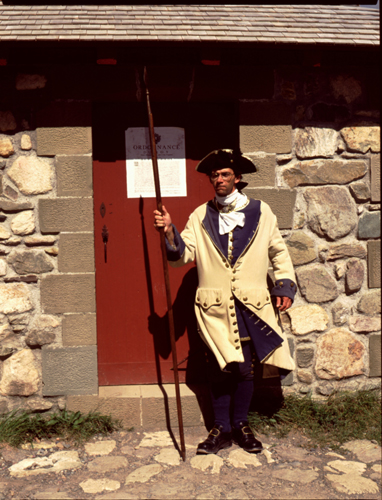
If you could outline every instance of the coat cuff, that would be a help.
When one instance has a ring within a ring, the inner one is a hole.
[[[295,282],[289,279],[283,279],[281,280],[277,280],[274,287],[271,292],[272,297],[273,296],[284,296],[288,297],[293,301],[296,293],[297,291],[297,287]]]
[[[174,262],[180,260],[184,252],[185,248],[185,244],[178,231],[174,225],[171,226],[173,226],[174,234],[174,247],[170,245],[169,241],[165,237],[167,256],[168,261]]]

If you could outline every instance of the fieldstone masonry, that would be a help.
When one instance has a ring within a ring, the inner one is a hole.
[[[294,264],[299,289],[293,307],[281,317],[296,364],[296,372],[283,380],[284,391],[311,393],[316,397],[328,397],[335,389],[379,387],[381,374],[380,235],[380,144],[378,110],[362,109],[364,89],[359,79],[332,69],[320,75],[321,81],[327,80],[325,93],[320,94],[320,85],[313,85],[312,75],[297,71],[294,82],[290,77],[283,79],[283,69],[276,69],[274,97],[267,100],[241,99],[238,125],[241,151],[253,159],[259,172],[244,176],[246,195],[267,201],[276,215]],[[102,408],[134,425],[155,425],[153,416],[158,409],[152,399],[98,397],[93,210],[91,119],[91,102],[57,99],[36,113],[33,128],[12,108],[0,112],[0,409],[7,411],[20,406],[35,411],[52,411],[67,404],[73,409]],[[45,74],[25,75],[20,72],[15,81],[16,90],[44,93],[48,87]],[[318,119],[315,112],[332,106],[344,112],[329,119]],[[201,415],[192,407],[192,415],[185,425],[199,425]]]
[[[64,407],[68,394],[96,395],[98,391],[96,337],[93,226],[91,136],[90,103],[82,103],[53,103],[51,112],[45,108],[38,117],[38,130],[25,129],[14,134],[0,134],[0,152],[3,172],[1,177],[3,190],[0,199],[0,238],[2,247],[0,297],[0,402],[4,412],[19,406],[34,411],[45,411]],[[17,81],[17,89],[42,89],[45,85],[46,77],[38,75],[28,79],[19,74]],[[21,130],[14,114],[10,110],[6,117],[8,124],[16,123],[14,129]],[[58,116],[61,123],[50,123],[49,112],[54,118]]]

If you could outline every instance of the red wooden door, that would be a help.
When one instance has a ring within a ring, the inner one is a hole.
[[[94,165],[93,169],[97,320],[99,385],[114,385],[168,383],[173,383],[172,361],[166,314],[166,300],[159,237],[153,226],[153,212],[156,207],[155,198],[127,198],[125,148],[125,130],[130,127],[148,126],[144,104],[104,103],[96,105],[93,111],[93,137]],[[181,105],[177,103],[154,103],[152,107],[155,127],[180,127],[185,128],[187,184],[187,197],[162,198],[172,217],[175,225],[182,230],[191,212],[214,195],[207,176],[195,172],[196,163],[213,149],[236,146],[236,132],[234,106],[225,104]],[[196,268],[194,264],[177,269],[170,269],[170,276],[177,343],[178,363],[187,358],[179,367],[180,381],[194,382],[200,380],[203,358],[203,345],[196,332],[196,323],[193,311],[193,302],[197,283]],[[107,263],[105,259],[102,231],[105,225],[108,231]]]

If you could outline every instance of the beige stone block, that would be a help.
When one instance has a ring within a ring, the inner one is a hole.
[[[64,199],[39,199],[39,213],[40,229],[42,233],[71,232],[93,231],[93,200],[89,198],[68,198]]]
[[[259,199],[269,204],[273,212],[277,216],[278,224],[280,229],[288,229],[292,228],[293,222],[293,210],[296,198],[296,192],[287,189],[247,188],[244,191],[250,198]]]
[[[0,156],[7,158],[13,154],[14,154],[14,150],[12,142],[8,137],[4,136],[0,138]]]
[[[35,217],[33,211],[26,211],[16,215],[13,219],[11,223],[11,228],[13,233],[17,235],[27,235],[32,234],[35,230]]]
[[[264,186],[273,187],[275,186],[275,176],[276,154],[258,154],[256,155],[248,155],[256,166],[258,172],[243,175],[243,181],[247,182],[249,187],[260,187]]]
[[[87,413],[91,411],[97,411],[106,415],[110,415],[115,418],[121,420],[125,428],[141,426],[141,400],[139,397],[135,398],[100,397],[96,396],[77,396],[69,395],[67,399],[67,409],[73,411],[80,411],[83,413]]]
[[[381,188],[380,183],[381,185],[380,170],[380,154],[371,156],[371,201],[375,203],[380,203],[381,199]]]
[[[92,160],[91,156],[77,155],[64,156],[58,155],[56,159],[57,185],[57,192],[59,196],[91,196],[93,192],[92,179]]]
[[[87,233],[72,233],[74,234],[66,233],[60,235],[60,250],[58,258],[58,268],[59,272],[67,273],[72,272],[91,272],[95,270],[94,261],[94,238],[93,234]]]
[[[23,134],[21,138],[20,145],[22,150],[31,150],[32,148],[32,142],[31,137],[27,134]]]
[[[358,340],[356,336],[344,328],[339,327],[332,329],[328,332],[321,335],[317,340],[317,348],[315,369],[316,375],[322,379],[335,379],[339,380],[345,378],[365,374],[366,370],[365,361],[365,347],[363,343]]]
[[[97,359],[97,351],[96,346],[83,346],[79,347],[49,348],[42,349],[42,366],[43,396],[66,395],[98,395]]]
[[[44,277],[41,281],[41,305],[43,312],[48,313],[83,312],[95,312],[95,278],[94,274],[78,274],[76,275],[49,275]]]
[[[375,241],[369,241],[367,250],[368,258],[368,284],[369,288],[381,288],[381,243],[379,239]]]
[[[256,101],[252,102],[240,102],[240,147],[243,153],[253,153],[259,151],[282,154],[290,152],[292,147],[292,134],[290,108],[284,104],[267,101]]]
[[[381,334],[371,334],[369,337],[369,377],[381,377]]]
[[[89,314],[72,314],[63,316],[62,329],[63,345],[65,346],[96,345],[97,341],[96,334],[96,315],[91,313]]]
[[[344,127],[341,131],[341,135],[347,146],[348,150],[352,151],[365,153],[370,150],[376,153],[380,152],[380,127],[375,125],[370,125],[366,123],[359,123],[361,124],[351,127]]]
[[[21,156],[13,162],[11,167],[8,171],[8,175],[14,182],[21,192],[26,195],[32,195],[45,193],[52,190],[52,181],[54,170],[51,164],[47,160],[31,156]]]
[[[324,309],[316,304],[308,305],[293,307],[287,311],[287,313],[291,320],[291,329],[292,333],[298,336],[305,335],[314,331],[321,332],[326,330],[329,321],[329,317]]]
[[[81,154],[88,154],[92,152],[92,148],[91,127],[42,127],[37,129],[37,154],[40,156],[52,156],[60,154],[66,155]]]
[[[290,152],[292,144],[291,135],[291,125],[240,125],[240,148],[244,154],[253,152],[262,151],[269,153],[276,153],[281,154]]]

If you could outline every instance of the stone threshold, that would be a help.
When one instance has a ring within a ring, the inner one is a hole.
[[[155,397],[163,398],[163,389],[168,397],[176,397],[175,384],[164,384],[160,386],[156,384],[151,385],[134,385],[112,386],[100,386],[98,393],[99,397],[112,397],[135,398],[139,397],[144,398],[150,398]],[[185,384],[183,383],[179,385],[180,395],[185,397],[188,396],[195,397],[195,393]]]
[[[125,427],[129,427],[162,430],[166,430],[169,426],[174,427],[178,426],[175,384],[163,384],[162,386],[156,385],[100,386],[98,395],[73,395],[67,396],[67,408],[72,411],[80,411],[84,413],[96,411],[106,415],[111,415],[115,418],[120,419]],[[208,389],[205,385],[196,385],[191,388],[185,384],[180,384],[180,391],[182,407],[183,423],[184,427],[199,427],[204,425],[205,418],[209,419],[211,413]]]

